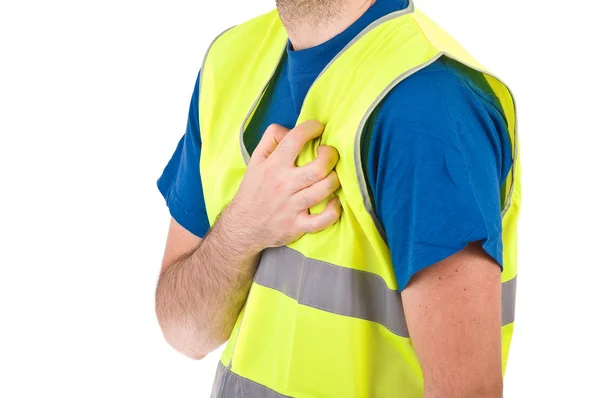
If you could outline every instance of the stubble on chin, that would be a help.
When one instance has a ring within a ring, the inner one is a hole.
[[[326,26],[334,20],[340,17],[341,12],[348,3],[348,0],[276,0],[276,4],[281,18],[286,27],[291,30],[298,26],[304,25],[308,25],[314,28]]]

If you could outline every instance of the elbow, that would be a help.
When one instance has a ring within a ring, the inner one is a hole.
[[[200,360],[219,347],[225,340],[221,341],[213,336],[205,330],[202,330],[185,322],[177,323],[164,323],[159,321],[163,335],[167,343],[178,352],[187,357],[194,360]]]
[[[202,360],[208,354],[204,354],[196,352],[189,350],[188,351],[184,350],[178,350],[178,352],[193,360],[198,361]]]
[[[190,359],[194,360],[195,361],[199,361],[206,357],[207,354],[191,349],[187,347],[179,347],[172,344],[170,344],[176,351]]]
[[[198,334],[187,329],[190,328],[182,327],[177,325],[163,326],[161,323],[161,328],[163,336],[168,344],[179,353],[193,360],[201,360],[213,350],[206,350],[202,340]]]
[[[167,343],[178,352],[193,360],[201,360],[224,343],[228,339],[229,335],[224,335],[218,331],[222,330],[220,323],[211,321],[205,314],[195,315],[193,311],[185,311],[180,308],[174,308],[165,297],[157,288],[157,294],[155,310],[156,316],[163,335]]]

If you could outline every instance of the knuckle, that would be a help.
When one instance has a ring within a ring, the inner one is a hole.
[[[326,168],[322,166],[317,166],[319,167],[315,167],[314,171],[312,173],[313,181],[320,181],[324,179],[328,176],[328,171]]]
[[[290,148],[291,146],[289,140],[290,139],[285,139],[279,144],[275,150],[277,152],[281,154],[285,154],[289,152],[290,152]]]
[[[303,194],[301,199],[303,206],[305,206],[307,208],[311,207],[315,205],[315,201],[314,198],[309,195],[305,194]]]
[[[262,184],[263,188],[271,190],[271,192],[277,193],[281,192],[285,190],[289,183],[289,179],[284,177],[285,175],[275,168],[266,168],[262,174],[260,183]]]
[[[305,183],[307,184],[311,184],[315,181],[316,181],[318,176],[313,171],[304,169],[306,170],[301,170],[300,176],[301,180]]]
[[[275,169],[271,167],[263,167],[261,174],[263,181],[274,181],[278,179],[278,177]]]
[[[318,227],[317,223],[313,220],[309,220],[311,221],[307,222],[307,231],[310,233],[314,233],[318,231]]]
[[[278,193],[285,190],[285,188],[287,185],[287,181],[281,178],[275,178],[273,179],[272,180],[272,185],[275,192],[276,193]]]
[[[287,152],[286,144],[282,143],[280,145],[279,144],[275,150],[275,152],[283,154]]]

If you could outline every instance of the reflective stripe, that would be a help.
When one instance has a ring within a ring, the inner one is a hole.
[[[318,260],[307,258],[299,252],[284,246],[265,251],[255,276],[254,283],[277,290],[305,305],[333,313],[377,322],[399,336],[408,337],[408,330],[405,319],[401,296],[398,291],[389,289],[385,281],[377,274],[342,267]]]
[[[514,322],[515,318],[516,288],[517,290],[517,277],[503,283],[502,286],[502,303],[501,314],[502,326],[504,326]]]
[[[409,338],[400,293],[389,289],[381,277],[372,273],[342,267],[318,260],[307,258],[299,252],[284,246],[264,251],[254,282],[260,285],[277,290],[304,305],[333,313],[376,322],[384,326],[392,332],[403,337]],[[211,398],[290,398],[235,373],[219,362],[212,391]],[[502,284],[502,326],[514,322],[515,312],[516,278]]]
[[[332,313],[372,321],[380,324],[400,337],[409,337],[401,296],[398,291],[389,289],[383,278],[376,274],[338,266],[322,261],[305,257],[302,253],[285,246],[264,251],[261,261],[255,276],[254,282],[265,287],[277,290],[289,297],[295,299],[300,304]],[[502,326],[514,322],[516,286],[516,278],[502,284]]]
[[[219,363],[215,378],[211,395],[211,398],[290,398],[290,397],[282,395],[264,386],[236,374],[227,368],[219,361]]]

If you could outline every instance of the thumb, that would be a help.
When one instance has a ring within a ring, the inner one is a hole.
[[[266,130],[261,140],[254,151],[249,162],[249,166],[264,162],[275,150],[279,144],[290,130],[278,124],[271,124]]]

